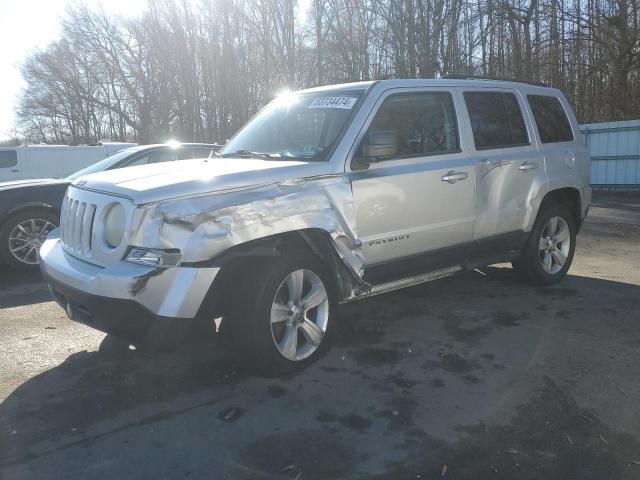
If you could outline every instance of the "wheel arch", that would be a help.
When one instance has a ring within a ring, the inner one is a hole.
[[[20,214],[25,211],[32,210],[46,210],[47,212],[55,214],[59,216],[61,211],[55,206],[45,202],[40,202],[34,201],[32,202],[22,203],[2,213],[0,217],[0,228],[3,227],[7,220],[16,215]]]
[[[234,285],[242,280],[242,276],[250,273],[256,262],[285,256],[295,252],[308,252],[320,258],[330,272],[333,282],[331,286],[339,300],[348,298],[352,293],[362,282],[343,259],[340,255],[330,233],[319,228],[309,228],[300,230],[289,231],[255,239],[232,247],[206,264],[220,269],[209,290],[199,310],[197,318],[204,319],[213,312],[218,316],[223,316],[229,304]]]
[[[553,203],[558,203],[566,206],[572,213],[578,229],[580,228],[582,221],[582,201],[580,191],[577,187],[564,187],[548,191],[542,200],[538,212],[539,212],[547,205]]]

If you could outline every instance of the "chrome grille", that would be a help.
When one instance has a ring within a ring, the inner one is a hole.
[[[64,200],[61,215],[61,227],[62,241],[66,248],[72,251],[86,255],[90,254],[92,227],[97,205],[80,201],[67,196]]]

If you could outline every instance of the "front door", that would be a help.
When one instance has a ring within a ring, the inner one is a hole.
[[[472,159],[462,151],[454,95],[446,88],[392,90],[383,95],[375,107],[365,132],[361,136],[351,166],[350,174],[356,210],[356,221],[365,259],[365,280],[372,266],[383,269],[402,259],[406,266],[415,269],[426,255],[438,256],[438,251],[465,244],[472,240],[474,217],[475,171]],[[444,267],[447,262],[436,262],[437,267]],[[425,268],[431,270],[427,261]],[[395,272],[401,277],[403,272]]]

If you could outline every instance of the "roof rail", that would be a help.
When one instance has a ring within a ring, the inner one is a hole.
[[[447,74],[440,78],[446,79],[465,80],[487,80],[504,81],[529,84],[535,86],[546,87],[550,87],[549,85],[541,82],[528,81],[515,79],[511,78],[493,77],[484,76],[478,75],[454,74]]]

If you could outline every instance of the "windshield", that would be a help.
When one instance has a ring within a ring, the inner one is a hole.
[[[124,149],[113,154],[98,162],[76,172],[66,177],[66,180],[72,181],[81,176],[106,170],[123,160],[133,153],[139,150],[139,147],[134,147],[130,148]]]
[[[333,146],[338,140],[356,106],[358,100],[363,94],[362,90],[345,91],[341,90],[302,94],[288,94],[280,96],[267,105],[240,130],[218,153],[223,156],[240,156],[260,154],[267,158],[278,158],[326,161]]]

